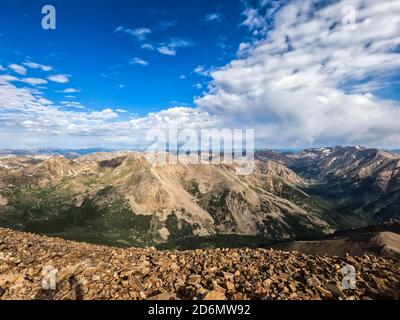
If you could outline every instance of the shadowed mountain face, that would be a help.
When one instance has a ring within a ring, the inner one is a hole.
[[[124,246],[157,244],[168,241],[178,241],[199,236],[213,236],[236,235],[238,239],[243,236],[257,236],[270,241],[295,238],[317,238],[338,229],[365,225],[372,221],[379,222],[398,217],[400,203],[399,156],[379,150],[359,148],[327,148],[307,150],[295,154],[266,151],[257,153],[256,169],[253,174],[246,176],[236,176],[235,165],[209,165],[183,164],[159,166],[150,164],[143,153],[127,152],[90,154],[72,160],[61,156],[22,156],[0,158],[0,226],[58,236],[71,239]]]
[[[353,213],[361,215],[372,223],[379,223],[387,221],[392,218],[400,219],[400,155],[376,149],[368,149],[361,147],[329,148],[305,150],[289,158],[285,163],[301,176],[311,181],[309,192],[324,198],[334,203],[337,210],[344,213]]]

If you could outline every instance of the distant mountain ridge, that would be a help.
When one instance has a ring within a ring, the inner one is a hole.
[[[63,156],[37,155],[4,157],[0,158],[0,226],[79,240],[124,246],[147,245],[199,236],[216,235],[260,236],[272,240],[321,237],[333,231],[387,221],[392,218],[398,218],[400,202],[400,156],[386,151],[358,147],[312,148],[297,152],[256,151],[256,171],[248,176],[236,176],[235,165],[199,165],[185,164],[154,166],[147,161],[145,152],[101,152],[70,159]]]
[[[114,149],[100,148],[94,148],[72,149],[50,148],[38,148],[36,149],[0,149],[0,157],[9,156],[24,156],[47,155],[59,155],[63,156],[67,158],[77,158],[84,155],[89,154],[101,152],[114,152]]]

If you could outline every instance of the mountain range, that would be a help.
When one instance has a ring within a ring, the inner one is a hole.
[[[256,151],[255,156],[255,171],[252,175],[237,176],[235,164],[204,165],[198,164],[153,165],[149,162],[147,153],[130,151],[89,153],[82,156],[70,156],[73,151],[50,153],[16,154],[9,150],[0,157],[0,227],[4,227],[81,241],[122,246],[144,246],[187,241],[209,237],[219,241],[227,241],[230,245],[251,238],[258,242],[268,243],[278,240],[321,238],[335,231],[385,222],[400,218],[400,155],[393,152],[362,147],[332,147],[308,149],[297,152]]]

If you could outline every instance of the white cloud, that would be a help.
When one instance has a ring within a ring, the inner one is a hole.
[[[156,51],[164,55],[172,56],[176,56],[178,49],[190,47],[195,45],[196,44],[192,41],[188,39],[180,38],[170,38],[168,41],[156,43],[146,43],[140,46],[143,49],[152,51]]]
[[[190,40],[181,38],[170,38],[168,42],[160,43],[158,48],[157,49],[158,52],[164,55],[174,56],[177,54],[177,50],[181,48],[186,48],[192,46],[194,46],[194,42]]]
[[[211,71],[211,82],[203,95],[195,99],[196,108],[172,108],[140,117],[133,117],[129,114],[120,115],[121,109],[104,108],[99,111],[67,110],[50,101],[41,93],[31,88],[19,88],[14,85],[18,78],[8,75],[0,76],[0,140],[3,146],[48,146],[60,144],[71,147],[104,145],[110,147],[141,146],[147,130],[158,128],[163,129],[173,125],[182,128],[254,128],[258,146],[283,147],[314,145],[359,144],[384,147],[397,147],[400,140],[400,105],[398,101],[385,100],[372,91],[378,87],[391,91],[393,87],[393,78],[398,75],[400,68],[400,55],[398,51],[400,20],[400,3],[393,1],[354,0],[358,18],[356,28],[350,31],[341,25],[342,14],[340,9],[349,2],[339,1],[324,7],[315,7],[312,1],[295,1],[266,13],[269,6],[257,8],[257,15],[271,17],[271,24],[266,31],[254,16],[245,23],[256,38],[243,45],[236,59],[221,68]],[[172,52],[178,47],[168,46],[168,42],[156,47],[164,47]],[[62,106],[78,106],[78,102],[66,101]],[[265,36],[260,38],[265,30]]]
[[[243,25],[247,27],[252,31],[259,30],[265,30],[267,23],[266,18],[260,15],[257,9],[250,7],[248,9],[247,7],[243,13],[243,14],[245,18],[241,25]]]
[[[132,65],[138,65],[147,66],[149,63],[146,61],[140,58],[136,57],[133,58],[128,62]]]
[[[123,147],[144,146],[150,144],[142,139],[149,130],[157,128],[164,129],[171,125],[193,128],[200,128],[213,125],[214,121],[208,114],[191,108],[173,108],[150,114],[143,117],[134,117],[121,108],[115,110],[108,108],[98,111],[85,112],[81,110],[72,110],[84,108],[79,102],[67,101],[61,101],[59,106],[47,99],[40,93],[33,89],[16,87],[8,80],[15,80],[11,77],[0,77],[0,147],[24,148],[62,145],[73,148],[93,146]],[[64,110],[65,107],[74,108],[71,110]],[[124,114],[122,119],[118,114]]]
[[[9,75],[0,75],[0,85],[2,82],[6,82],[19,81],[19,78]]]
[[[57,92],[64,93],[76,93],[80,92],[80,90],[73,88],[67,88],[61,91],[57,91]]]
[[[117,33],[123,33],[128,35],[139,41],[143,41],[146,40],[147,36],[153,32],[148,28],[138,28],[134,29],[128,28],[121,26],[120,26],[114,31]]]
[[[392,1],[378,2],[370,0],[354,1],[359,16],[355,30],[344,29],[341,24],[342,16],[341,10],[348,2],[342,1],[317,9],[311,1],[293,2],[281,8],[274,17],[274,24],[263,39],[242,46],[241,58],[233,61],[226,66],[211,73],[213,79],[209,92],[195,101],[200,110],[208,112],[214,116],[223,118],[232,125],[250,126],[256,129],[256,135],[261,143],[271,146],[302,146],[316,144],[363,144],[377,146],[397,146],[400,139],[400,102],[384,100],[371,94],[357,94],[352,86],[359,89],[361,81],[364,90],[374,86],[370,79],[382,79],[390,87],[390,78],[400,67],[400,54],[395,50],[398,46],[400,38],[398,31],[400,27],[400,3]],[[246,19],[244,24],[255,30],[263,29],[264,25],[258,19],[255,12],[245,9]]]
[[[180,75],[180,79],[183,80],[187,78],[187,76],[185,75]]]
[[[204,19],[205,21],[210,22],[219,22],[223,20],[223,15],[222,13],[214,12],[216,13],[211,13],[206,15]]]
[[[47,99],[43,98],[40,98],[36,101],[39,103],[43,105],[52,105],[53,103],[53,102]]]
[[[27,61],[23,63],[23,65],[29,68],[35,69],[39,69],[46,72],[51,71],[53,68],[50,66],[48,66],[36,63],[29,61]]]
[[[201,65],[199,66],[198,66],[194,69],[194,73],[195,73],[202,76],[209,76],[210,74],[210,70],[206,69],[205,66]]]
[[[26,75],[27,73],[27,69],[24,67],[20,65],[16,64],[10,64],[9,67],[11,69],[16,73],[20,74],[21,75]]]
[[[0,79],[0,121],[2,129],[16,131],[29,129],[29,132],[33,135],[40,133],[63,135],[84,135],[90,132],[93,134],[102,132],[106,129],[110,131],[113,124],[107,122],[117,118],[118,114],[109,108],[99,111],[84,112],[62,111],[51,101],[42,96],[38,96],[36,91],[25,88],[18,88],[13,85],[4,79]],[[63,101],[61,104],[65,106],[82,107],[78,102]]]
[[[49,76],[48,79],[54,82],[61,83],[65,83],[69,82],[69,77],[71,76],[63,74],[59,74],[57,75]]]
[[[61,104],[64,106],[71,107],[84,108],[81,104],[81,103],[73,101],[60,101],[60,105]]]
[[[20,80],[20,81],[31,85],[38,85],[47,84],[48,82],[47,80],[39,78],[23,78],[21,79]]]
[[[5,71],[6,70],[1,64],[0,67],[0,71]]]
[[[26,83],[32,85],[32,86],[45,84],[48,83],[47,80],[39,78],[18,78],[13,76],[7,75],[1,75],[0,78],[0,85],[2,81],[13,82],[17,81],[18,82]]]
[[[156,50],[160,53],[164,55],[174,56],[176,55],[176,51],[177,50],[173,49],[163,46],[164,47],[160,47]]]
[[[150,50],[154,50],[154,46],[151,44],[147,43],[140,46],[142,47],[140,48]]]

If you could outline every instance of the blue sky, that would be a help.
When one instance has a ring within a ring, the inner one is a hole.
[[[57,30],[44,30],[39,26],[42,18],[41,8],[50,1],[7,0],[2,2],[2,9],[0,13],[0,28],[2,35],[0,43],[1,56],[0,61],[5,65],[13,61],[24,62],[26,56],[45,65],[55,66],[55,71],[71,75],[69,85],[80,89],[79,101],[93,109],[105,107],[123,108],[141,115],[175,105],[193,105],[193,97],[201,94],[203,90],[198,84],[203,84],[208,80],[193,71],[201,64],[208,68],[222,66],[234,58],[238,46],[248,35],[246,28],[240,25],[243,6],[240,1],[200,1],[165,0],[149,1],[140,0],[130,1],[125,0],[107,1],[51,1],[57,11]],[[145,45],[160,47],[164,44],[171,44],[175,41],[178,45],[175,56],[162,54],[158,51],[140,48]],[[60,101],[65,100],[62,94],[51,92],[49,98]],[[140,37],[128,33],[132,31],[141,29],[147,31]],[[133,63],[142,60],[144,65]],[[119,26],[121,31],[115,32]]]
[[[64,1],[3,0],[0,15],[0,148],[57,147],[79,148],[86,147],[133,148],[144,144],[144,137],[149,130],[173,126],[198,130],[210,128],[255,129],[256,147],[277,148],[294,148],[335,145],[361,145],[390,148],[400,147],[400,39],[400,5],[398,1],[350,0],[346,1],[208,0],[131,0]],[[48,3],[56,8],[57,30],[43,30],[41,8]]]

